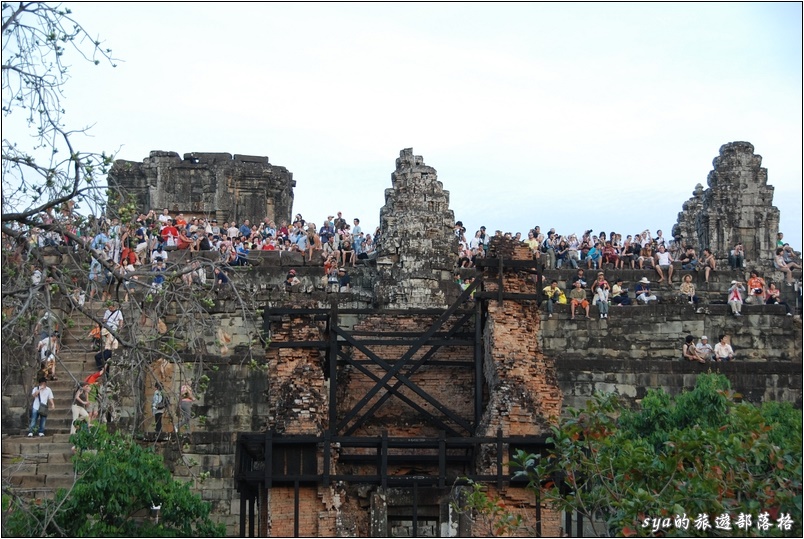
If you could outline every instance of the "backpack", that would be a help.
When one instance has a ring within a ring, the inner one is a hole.
[[[167,409],[170,405],[170,400],[169,396],[165,394],[161,394],[161,399],[159,403],[157,403],[156,409],[158,410],[162,410]]]

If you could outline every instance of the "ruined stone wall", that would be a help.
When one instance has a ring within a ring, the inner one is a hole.
[[[115,162],[108,175],[109,184],[119,189],[122,193],[133,196],[138,209],[146,212],[152,209],[160,212],[164,208],[170,209],[171,213],[217,218],[222,225],[224,221],[237,220],[240,224],[245,218],[257,223],[266,217],[278,221],[291,219],[294,181],[290,172],[286,168],[270,164],[268,157],[238,155],[223,153],[188,153],[182,158],[175,152],[153,151],[141,162],[119,160]]]
[[[684,204],[673,233],[682,235],[684,243],[694,245],[699,252],[704,248],[710,248],[718,259],[725,263],[729,252],[739,241],[745,246],[746,260],[767,265],[773,258],[779,226],[779,210],[772,205],[774,188],[767,183],[767,169],[761,167],[762,157],[754,153],[754,146],[747,142],[733,142],[721,146],[719,156],[713,160],[713,169],[709,174],[707,180],[709,188],[705,190],[698,183],[691,199]]]
[[[298,536],[295,532],[294,516],[295,512],[295,490],[293,486],[275,486],[268,491],[268,497],[270,505],[270,512],[268,516],[268,536],[275,537],[336,537],[340,536],[336,527],[337,517],[337,509],[340,504],[338,497],[330,488],[310,486],[304,486],[299,488],[299,507]]]
[[[730,333],[742,361],[711,367],[727,375],[735,388],[751,400],[788,400],[801,407],[801,326],[778,307],[745,306],[741,320],[728,316],[726,305],[710,305],[708,313],[697,313],[685,304],[613,308],[609,319],[568,321],[560,306],[554,319],[546,320],[534,300],[504,301],[500,306],[493,298],[487,304],[484,340],[486,399],[478,436],[543,434],[565,406],[582,406],[595,390],[612,391],[636,401],[651,387],[662,387],[673,393],[692,387],[705,366],[680,361],[680,345],[686,335]],[[284,434],[319,434],[329,427],[329,395],[320,351],[301,348],[270,350],[252,366],[239,348],[253,341],[255,321],[244,320],[234,301],[223,295],[210,311],[213,325],[231,334],[231,350],[203,358],[209,384],[195,405],[194,433],[160,447],[177,477],[192,478],[194,490],[213,503],[213,514],[227,524],[227,534],[237,535],[240,506],[233,478],[237,431],[264,431],[271,427]],[[344,295],[324,292],[322,268],[291,253],[254,253],[260,266],[235,269],[239,293],[261,306],[327,306],[334,300],[344,307],[447,307],[460,290],[451,280],[456,243],[448,195],[433,169],[409,149],[401,151],[381,215],[382,244],[377,266],[351,270],[354,291]],[[109,177],[135,195],[141,207],[215,216],[219,220],[291,217],[293,180],[285,168],[271,166],[267,159],[219,154],[186,154],[183,159],[173,152],[154,152],[142,163],[118,161]],[[749,143],[725,144],[709,178],[709,190],[697,189],[678,225],[684,235],[723,253],[739,238],[761,258],[775,237],[778,219],[766,173]],[[386,510],[405,501],[406,492],[380,492],[376,486],[357,484],[340,487],[300,486],[299,534],[303,536],[367,536],[378,523],[370,521],[371,508],[385,497]],[[413,375],[412,380],[468,419],[473,419],[474,369],[428,365]],[[420,437],[438,435],[438,429],[393,397],[355,434]],[[293,536],[295,488],[278,484],[261,493],[260,535]],[[272,342],[327,339],[321,324],[306,317],[286,317],[272,323]],[[374,316],[355,321],[354,330],[424,332],[433,318],[408,316],[390,320]],[[349,369],[341,369],[338,413],[343,416],[376,382]],[[498,491],[508,508],[534,515],[533,493],[516,487]],[[504,292],[532,294],[537,290],[530,274],[511,270],[503,276]],[[474,363],[472,348],[454,347],[441,349],[433,359]],[[503,242],[493,246],[496,254],[519,261],[529,256],[523,245]],[[496,447],[486,447],[477,465],[478,472],[496,473]],[[559,516],[542,506],[544,535],[559,535]],[[174,389],[183,376],[178,366],[153,366]],[[432,474],[432,466],[391,466],[391,475]],[[295,267],[302,282],[289,292],[282,284],[288,268]],[[372,345],[382,357],[401,357],[407,347]],[[336,473],[350,470],[336,450],[330,468]],[[498,285],[489,275],[484,290],[495,292]],[[405,388],[404,393],[423,407],[430,406]],[[444,493],[433,490],[434,504],[442,504]],[[450,473],[457,474],[463,465],[449,462]],[[211,351],[216,339],[211,335],[206,344]],[[378,377],[386,370],[370,367]],[[502,465],[508,467],[507,450]],[[211,472],[202,482],[201,472]]]
[[[329,403],[328,394],[324,384],[323,357],[319,350],[307,348],[282,348],[269,350],[267,355],[268,375],[271,384],[269,392],[270,415],[268,419],[268,426],[280,434],[297,435],[305,434],[319,435],[327,428]],[[304,341],[323,341],[323,332],[315,321],[304,317],[287,317],[280,323],[272,323],[271,342]]]
[[[489,301],[484,335],[485,347],[484,362],[485,377],[489,390],[489,401],[480,426],[480,435],[495,435],[498,428],[503,428],[503,435],[534,435],[546,432],[559,416],[561,407],[561,394],[557,383],[554,357],[543,353],[539,341],[541,318],[537,302],[533,300],[503,300],[502,305],[494,299]],[[505,293],[536,294],[536,286],[531,274],[520,271],[506,270],[503,276],[503,289]],[[526,260],[530,258],[529,250],[523,245],[510,239],[494,238],[488,251],[511,260]],[[492,293],[498,291],[498,276],[487,270],[484,275],[484,290]]]

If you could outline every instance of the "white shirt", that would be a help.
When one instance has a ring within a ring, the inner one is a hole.
[[[705,359],[709,359],[713,352],[712,346],[708,342],[704,344],[700,341],[696,346],[698,353]]]
[[[51,356],[56,352],[56,343],[51,343],[51,337],[46,337],[37,344],[40,350],[40,359],[43,361],[47,360]]]
[[[719,342],[715,345],[714,350],[715,356],[719,359],[725,359],[734,354],[732,347],[728,344],[723,344]]]
[[[671,264],[671,260],[670,253],[665,251],[666,252],[657,252],[655,256],[656,256],[659,265],[669,265]]]
[[[118,309],[113,312],[109,309],[107,309],[104,315],[104,324],[112,331],[116,332],[123,320],[122,312]]]
[[[33,401],[33,410],[38,411],[40,408],[40,404],[43,403],[47,404],[51,400],[54,398],[52,391],[49,387],[46,386]],[[33,396],[36,391],[40,389],[38,385],[33,388],[31,395]]]

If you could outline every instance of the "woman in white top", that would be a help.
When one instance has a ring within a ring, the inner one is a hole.
[[[785,262],[783,254],[783,248],[776,248],[776,254],[774,258],[774,267],[779,270],[785,273],[786,282],[789,287],[793,282],[792,270],[798,269],[802,269],[798,264]]]

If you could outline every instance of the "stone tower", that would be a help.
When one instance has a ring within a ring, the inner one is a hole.
[[[738,242],[743,242],[748,262],[768,263],[772,261],[779,224],[779,209],[772,205],[774,188],[767,183],[767,169],[761,167],[762,156],[754,154],[754,146],[747,142],[733,142],[721,146],[719,154],[713,161],[713,170],[709,173],[707,181],[709,188],[705,190],[698,183],[691,199],[685,202],[673,230],[674,235],[681,234],[685,244],[692,244],[699,250],[709,247],[719,260],[727,259],[729,251]]]
[[[221,222],[235,220],[241,224],[245,218],[257,223],[266,217],[279,221],[283,219],[290,220],[291,216],[295,183],[287,168],[270,164],[268,157],[236,155],[225,153],[188,153],[182,158],[175,152],[153,151],[142,163],[120,160],[115,162],[108,175],[109,186],[118,187],[124,195],[133,196],[138,207],[146,210],[160,210],[167,207],[174,215],[181,212],[187,215],[216,218]]]
[[[459,290],[452,282],[452,271],[458,250],[458,242],[454,232],[454,214],[449,208],[449,193],[437,179],[436,169],[425,165],[422,156],[413,156],[413,150],[409,148],[401,151],[392,178],[392,188],[385,190],[386,203],[380,211],[381,238],[377,264],[381,282],[374,288],[380,305],[395,308],[446,308]]]

